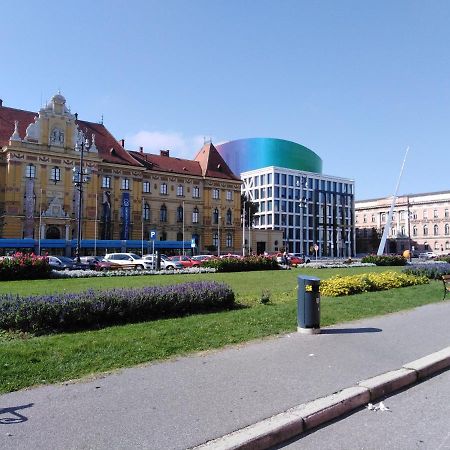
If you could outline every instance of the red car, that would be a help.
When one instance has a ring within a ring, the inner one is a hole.
[[[178,256],[174,256],[169,259],[180,263],[186,268],[195,267],[199,267],[201,264],[201,262],[192,259],[187,256],[179,255]]]

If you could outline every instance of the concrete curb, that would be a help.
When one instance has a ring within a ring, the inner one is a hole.
[[[450,368],[450,346],[439,351],[403,365],[400,369],[388,372],[359,382],[357,386],[347,388],[331,395],[302,404],[276,415],[193,448],[190,450],[265,450],[290,439],[347,413],[369,402],[413,384],[442,370]]]

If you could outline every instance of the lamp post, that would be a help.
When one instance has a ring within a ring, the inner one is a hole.
[[[408,229],[408,238],[409,258],[410,263],[412,260],[412,254],[411,235],[411,218],[409,197],[407,197],[407,209]]]
[[[217,238],[218,236],[217,245],[217,254],[219,258],[220,256],[220,221],[221,219],[220,212],[218,209],[218,219],[217,226],[218,224],[217,231]]]
[[[82,218],[82,208],[83,188],[83,184],[89,181],[90,177],[90,171],[87,169],[83,169],[84,151],[88,151],[89,143],[88,139],[84,140],[81,140],[81,144],[76,143],[75,147],[75,151],[80,151],[80,155],[79,166],[73,168],[74,175],[73,176],[73,181],[78,190],[78,212],[77,235],[77,239],[76,252],[75,254],[77,263],[80,263],[80,250],[81,240]]]
[[[182,254],[184,257],[185,253],[185,249],[184,245],[185,239],[185,202],[183,199],[182,206],[182,241],[183,239],[182,248]]]

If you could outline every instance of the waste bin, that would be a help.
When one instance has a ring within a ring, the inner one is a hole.
[[[320,279],[316,277],[300,275],[302,276],[298,276],[298,312],[297,316],[298,322],[298,331],[302,333],[311,334],[316,334],[320,333]]]

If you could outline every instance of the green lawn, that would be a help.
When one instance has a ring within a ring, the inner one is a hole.
[[[372,271],[400,270],[400,268],[374,268],[332,269],[294,269],[289,271],[161,276],[150,276],[5,282],[0,283],[0,293],[14,292],[22,295],[81,290],[90,288],[101,289],[121,287],[179,283],[191,280],[219,280],[228,283],[236,293],[237,301],[247,307],[231,311],[113,327],[92,331],[35,337],[0,334],[0,392],[7,392],[42,383],[48,383],[78,378],[92,374],[203,350],[218,348],[228,345],[296,330],[296,320],[297,276],[301,273],[326,278],[338,274],[347,275]],[[425,285],[338,298],[322,297],[321,302],[321,324],[324,326],[411,308],[428,303],[439,301],[442,297],[442,283],[434,281]],[[261,305],[259,300],[263,289],[271,291],[271,304]]]

